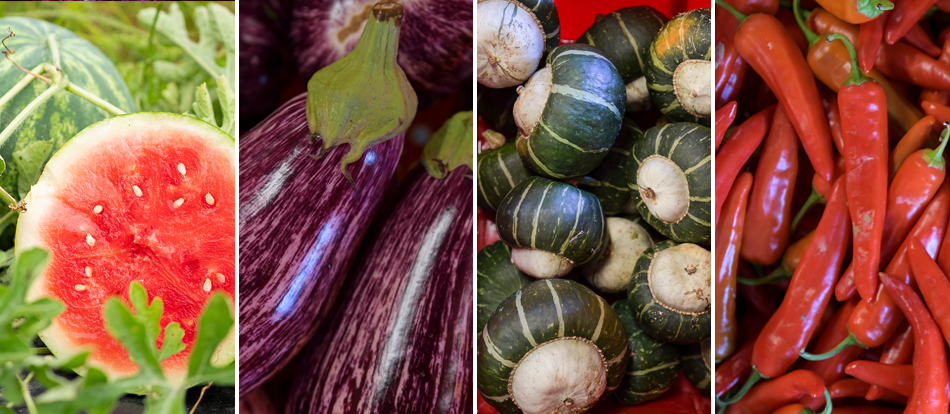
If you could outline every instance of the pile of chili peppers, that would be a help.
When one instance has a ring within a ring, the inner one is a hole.
[[[715,376],[718,411],[731,414],[824,412],[869,414],[905,412],[945,414],[950,406],[947,349],[950,338],[950,180],[946,180],[945,150],[950,129],[950,0],[793,0],[716,0],[716,253]]]

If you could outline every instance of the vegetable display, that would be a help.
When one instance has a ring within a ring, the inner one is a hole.
[[[930,1],[799,1],[718,0],[716,47],[728,52],[729,66],[717,72],[716,112],[732,125],[716,148],[717,244],[716,308],[726,310],[716,318],[716,401],[719,413],[783,412],[891,412],[942,413],[950,407],[947,346],[950,342],[947,301],[950,294],[948,231],[950,215],[950,183],[946,179],[946,148],[950,134],[948,69],[943,52],[949,45],[945,10]]]

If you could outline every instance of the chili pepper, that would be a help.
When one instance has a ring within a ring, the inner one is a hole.
[[[880,240],[882,235],[887,197],[887,171],[888,150],[886,102],[881,86],[863,74],[858,67],[856,53],[851,44],[842,34],[828,35],[828,43],[838,39],[845,44],[851,58],[851,75],[842,85],[838,95],[838,104],[841,115],[842,131],[845,143],[846,177],[848,199],[853,231],[853,263],[855,283],[860,296],[867,301],[872,298],[877,287],[876,275],[880,268]]]
[[[734,37],[739,23],[734,16],[720,9],[716,13],[716,22],[715,26],[717,59],[716,60],[716,108],[720,107],[729,101],[736,100],[744,80],[748,65],[736,49],[734,43]],[[763,13],[775,15],[780,3],[776,0],[729,0],[730,5],[743,13]]]
[[[883,272],[879,277],[913,328],[915,343],[913,370],[914,385],[912,394],[909,398],[907,412],[932,413],[946,413],[950,404],[950,397],[947,393],[947,385],[950,380],[943,338],[927,308],[911,287],[892,278]]]
[[[950,90],[950,69],[924,53],[904,42],[897,42],[893,44],[882,43],[873,67],[889,78],[929,88]],[[843,34],[853,42],[858,38],[858,28],[841,20],[822,9],[816,9],[809,14],[808,26],[814,31],[822,35],[837,33]]]
[[[885,28],[885,41],[889,44],[893,44],[906,35],[911,29],[929,9],[935,5],[936,0],[902,0],[897,3],[888,17],[887,24]]]
[[[914,338],[912,333],[912,329],[907,322],[903,322],[900,327],[884,345],[884,350],[879,361],[880,363],[893,365],[900,364],[905,364],[911,361],[913,353],[913,348]],[[867,401],[873,401],[879,399],[884,395],[886,388],[872,384],[866,395]]]
[[[750,283],[743,283],[737,285],[738,292],[753,309],[756,315],[763,315],[767,318],[771,316],[775,311],[781,299],[777,292],[769,291],[766,287],[762,286],[754,285]],[[750,267],[748,262],[740,261],[739,266],[737,281],[743,279],[750,281],[756,281],[757,277]],[[800,248],[801,251],[794,263],[796,266],[807,245],[807,240]],[[813,233],[809,233],[809,239]],[[795,245],[800,244],[797,241]]]
[[[725,201],[725,213],[718,223],[716,233],[716,302],[715,327],[716,331],[715,344],[715,351],[716,359],[723,359],[727,357],[734,351],[737,331],[735,315],[736,289],[736,284],[735,280],[738,268],[739,254],[743,243],[744,227],[749,193],[753,184],[752,173],[744,172],[736,181]]]
[[[819,204],[825,204],[825,200],[829,197],[834,181],[829,181],[825,180],[816,173],[813,177],[812,184],[812,191],[808,198],[798,212],[792,222],[791,229],[792,232],[796,231],[799,222],[812,207]],[[844,173],[845,167],[845,159],[839,154],[835,159],[835,169],[833,177],[835,180]]]
[[[909,249],[910,266],[913,272],[914,278],[920,288],[921,294],[941,331],[950,344],[950,304],[947,300],[950,296],[950,282],[938,265],[924,247],[919,242],[913,241]]]
[[[868,383],[892,390],[904,396],[911,396],[913,389],[913,380],[914,374],[912,365],[897,365],[883,364],[878,362],[861,360],[852,362],[846,369],[847,374]]]
[[[792,278],[784,300],[758,337],[753,352],[753,372],[741,390],[728,401],[719,401],[721,405],[728,405],[742,398],[746,391],[761,378],[774,378],[786,372],[797,359],[799,350],[808,343],[828,303],[850,241],[850,220],[846,200],[844,179],[840,178],[836,181],[830,198],[814,236]]]
[[[815,233],[814,229],[797,241],[789,246],[785,251],[780,265],[769,274],[764,277],[755,279],[745,278],[738,278],[737,280],[740,284],[748,286],[756,286],[774,283],[777,281],[787,279],[791,277],[795,269],[801,260],[811,240]]]
[[[887,292],[879,288],[875,301],[869,302],[861,301],[852,313],[848,326],[850,335],[831,351],[821,355],[812,355],[803,352],[803,357],[812,360],[824,359],[852,345],[868,348],[878,347],[891,337],[904,319],[900,312],[896,311],[893,300]],[[939,249],[950,213],[950,182],[945,182],[933,198],[907,238],[905,239],[894,258],[889,263],[885,271],[893,277],[899,277],[907,283],[911,283],[911,273],[906,252],[912,240],[921,241],[935,255]]]
[[[900,409],[878,405],[860,405],[856,406],[835,406],[835,414],[902,414],[904,410]]]
[[[736,114],[737,103],[735,101],[731,101],[716,111],[715,125],[717,126],[716,135],[715,148],[717,152],[727,129],[731,126],[735,118]]]
[[[799,48],[804,55],[807,51],[809,44],[803,32],[799,26],[794,14],[791,10],[779,10],[775,15],[782,23],[791,38]]]
[[[926,114],[933,116],[940,126],[941,131],[945,123],[950,122],[950,107],[933,102],[927,101],[926,100],[921,102],[921,106]]]
[[[833,399],[852,398],[859,398],[866,394],[871,385],[861,380],[854,378],[846,378],[832,384],[828,388],[829,393]],[[906,406],[907,398],[893,391],[888,390],[882,398],[883,401]],[[837,414],[839,407],[835,407]]]
[[[760,145],[768,130],[775,110],[775,106],[771,106],[751,117],[741,124],[723,144],[721,151],[717,154],[715,178],[716,186],[716,202],[715,219],[718,223],[721,208],[737,176],[752,154]]]
[[[950,91],[924,88],[920,95],[919,102],[928,101],[946,106],[950,104]],[[937,61],[945,65],[950,65],[950,42],[942,42],[943,47]]]
[[[861,23],[857,45],[857,51],[861,69],[865,74],[871,71],[883,38],[884,27],[886,22],[887,11],[884,15],[864,23]]]
[[[893,9],[894,4],[886,0],[817,0],[821,7],[843,20],[853,24],[860,24],[880,16],[882,12]]]
[[[892,180],[901,166],[908,157],[922,147],[929,136],[936,119],[929,115],[922,118],[904,135],[891,152],[889,162],[889,180]]]
[[[937,262],[943,272],[948,275],[948,280],[950,280],[950,230],[945,235],[945,239],[944,239],[937,256]]]
[[[857,303],[857,298],[853,298],[842,305],[835,313],[832,319],[821,335],[814,349],[816,353],[826,352],[834,347],[848,335],[847,323]],[[852,361],[859,357],[863,350],[857,347],[850,348],[828,359],[820,361],[809,361],[805,364],[805,368],[819,375],[826,384],[832,384],[844,378],[846,366]]]
[[[780,22],[773,16],[764,14],[742,15],[731,6],[723,6],[739,19],[740,23],[734,39],[736,48],[768,85],[783,106],[796,109],[788,113],[802,143],[804,149],[817,173],[830,180],[833,173],[832,145],[827,119],[820,106],[820,100],[814,78],[803,56]],[[717,4],[724,5],[723,0],[717,0]]]
[[[800,403],[795,403],[780,408],[773,412],[773,414],[808,414],[815,413],[811,409]]]
[[[751,364],[752,354],[755,338],[745,343],[735,352],[724,361],[716,364],[715,375],[715,387],[717,398],[727,393],[742,381],[748,377],[752,369]]]
[[[833,143],[838,152],[843,154],[845,152],[844,145],[844,140],[841,129],[841,118],[838,103],[838,98],[836,93],[837,88],[833,91],[821,83],[819,89],[819,94],[821,98],[822,104],[829,122],[829,129],[831,133]],[[840,79],[842,81],[847,78],[843,77]],[[840,81],[835,84],[840,85]],[[817,39],[816,35],[813,39]],[[826,44],[828,42],[820,42]],[[811,34],[810,30],[808,33]]]
[[[725,414],[746,414],[771,412],[781,407],[798,401],[805,396],[818,397],[827,392],[825,385],[819,376],[809,370],[795,370],[770,380],[761,383],[752,388],[744,398],[726,408]],[[831,401],[829,395],[826,413],[831,407]]]
[[[788,244],[791,218],[790,213],[792,197],[798,170],[798,140],[793,127],[783,107],[779,105],[774,114],[770,131],[764,143],[755,173],[756,179],[749,197],[749,204],[746,214],[746,220],[749,225],[745,229],[741,253],[744,260],[769,266],[779,260]]]
[[[918,23],[914,23],[910,29],[901,39],[917,49],[934,58],[937,58],[941,52],[941,48],[936,45],[922,27]]]

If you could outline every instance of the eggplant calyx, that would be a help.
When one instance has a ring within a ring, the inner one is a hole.
[[[436,178],[443,178],[458,167],[465,166],[473,170],[473,128],[474,120],[472,111],[458,112],[442,125],[433,135],[422,151],[422,164],[430,175]]]
[[[373,18],[367,20],[366,25],[354,50],[330,65],[315,73],[308,83],[307,118],[311,138],[322,139],[324,151],[341,144],[349,144],[349,149],[341,163],[341,169],[345,177],[352,183],[352,177],[347,169],[348,164],[358,161],[367,149],[404,133],[414,118],[417,110],[417,97],[404,72],[397,63],[400,26],[403,13],[402,5],[396,3],[378,3],[373,8]]]

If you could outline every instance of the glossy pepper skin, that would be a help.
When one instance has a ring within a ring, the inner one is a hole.
[[[736,277],[738,269],[739,252],[743,244],[743,233],[749,193],[753,183],[752,173],[746,172],[739,176],[725,201],[724,213],[717,225],[716,233],[716,295],[715,328],[716,334],[714,347],[716,360],[727,358],[736,348],[737,328],[735,313],[736,293]]]
[[[716,108],[720,108],[727,102],[736,100],[741,89],[749,65],[741,56],[735,47],[734,38],[738,25],[737,18],[725,11],[722,7],[718,7],[716,11],[715,37],[716,43],[716,63],[715,68],[716,90]],[[775,15],[779,8],[779,0],[728,0],[727,3],[744,14],[761,13]]]
[[[830,180],[833,172],[832,143],[827,119],[820,105],[820,99],[814,78],[799,48],[790,37],[781,22],[773,16],[762,14],[755,14],[747,17],[737,17],[742,20],[734,39],[736,48],[762,78],[778,99],[781,104],[787,108],[796,108],[788,113],[806,153],[817,173]]]
[[[730,101],[721,108],[716,110],[715,119],[715,125],[717,126],[716,133],[715,149],[717,153],[727,130],[732,124],[735,118],[737,111],[737,103],[734,101]]]
[[[906,412],[915,413],[946,413],[950,404],[950,397],[947,393],[948,371],[944,340],[933,318],[920,298],[911,287],[882,273],[880,279],[912,326],[915,339],[915,351],[913,367],[914,383],[913,392],[909,399]]]
[[[765,140],[755,173],[755,181],[752,188],[746,213],[746,224],[741,253],[744,260],[764,265],[771,265],[779,260],[789,243],[791,219],[791,203],[798,171],[799,140],[784,108],[780,104],[775,112],[768,136]]]
[[[923,245],[916,241],[912,241],[909,250],[910,265],[921,294],[943,335],[950,344],[950,300],[950,282]]]
[[[927,115],[922,118],[910,128],[904,136],[900,140],[891,152],[889,162],[889,181],[893,179],[899,169],[910,155],[921,149],[929,136],[932,130],[936,120],[933,116]]]
[[[860,67],[865,74],[871,71],[883,38],[887,12],[878,18],[860,24],[860,28],[858,40],[856,44]]]
[[[883,364],[879,362],[862,360],[852,362],[846,369],[847,374],[870,384],[892,390],[904,396],[911,396],[913,389],[913,367],[910,365],[899,365]]]
[[[758,384],[751,389],[744,398],[726,408],[725,414],[743,414],[766,413],[771,412],[791,403],[797,402],[804,397],[820,397],[825,391],[825,385],[819,376],[809,370],[796,370],[775,378]]]
[[[809,361],[805,364],[805,368],[819,375],[826,384],[832,384],[844,378],[847,365],[859,357],[864,350],[857,347],[852,347],[828,359],[820,361]],[[858,302],[857,298],[853,298],[841,305],[821,335],[814,349],[816,353],[829,351],[848,335],[847,323]]]
[[[853,24],[861,24],[879,16],[884,11],[894,9],[894,4],[887,0],[817,0],[821,7],[843,20]]]
[[[843,41],[851,56],[851,76],[842,86],[838,94],[838,102],[845,144],[846,178],[848,201],[853,227],[853,265],[856,288],[860,296],[867,301],[872,298],[877,287],[876,275],[880,268],[880,250],[887,198],[888,150],[886,102],[883,87],[861,73],[858,67],[856,54],[847,38],[839,34],[828,36],[828,43],[834,40]]]
[[[737,385],[746,380],[752,371],[751,361],[755,338],[748,341],[741,347],[724,361],[716,364],[715,373],[715,388],[717,396],[722,396],[731,390]]]
[[[937,0],[902,0],[897,3],[889,15],[885,30],[885,41],[889,44],[894,44],[907,34],[925,14],[928,10],[936,4]]]
[[[906,364],[910,362],[913,354],[913,346],[914,340],[911,327],[908,323],[904,322],[901,326],[884,345],[884,350],[879,361],[882,364],[898,365],[902,364]],[[866,400],[871,401],[877,400],[884,395],[887,388],[872,384],[866,395]]]
[[[950,91],[925,88],[921,93],[919,98],[919,102],[928,101],[945,106],[950,105]],[[939,62],[945,65],[950,65],[950,41],[944,41],[938,60]]]
[[[716,202],[715,219],[718,223],[721,209],[738,174],[754,152],[760,145],[769,129],[775,110],[774,104],[754,115],[741,124],[723,144],[721,151],[717,154],[715,170],[715,186]]]

